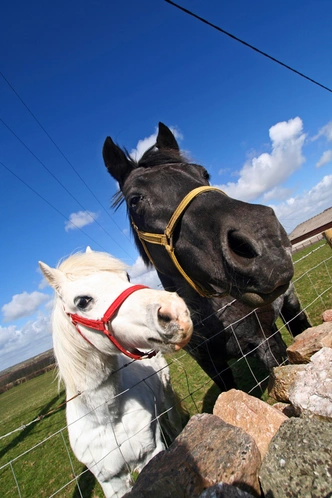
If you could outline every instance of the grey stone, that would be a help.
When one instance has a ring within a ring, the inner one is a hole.
[[[290,401],[298,415],[309,417],[321,417],[330,419],[332,422],[332,349],[325,347],[311,357],[310,363],[306,365],[304,370],[298,374],[297,378],[290,388],[289,395]]]
[[[260,469],[260,481],[265,498],[325,498],[331,496],[332,486],[332,423],[314,419],[290,418],[283,423],[271,442]]]
[[[219,483],[205,490],[198,498],[253,498],[253,495],[243,491],[237,487],[229,485],[225,483]]]

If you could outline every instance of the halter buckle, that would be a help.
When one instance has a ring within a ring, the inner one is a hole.
[[[173,237],[173,232],[170,233],[170,234],[165,231],[164,236],[165,234],[165,241],[164,245],[167,251],[170,252],[174,252]]]

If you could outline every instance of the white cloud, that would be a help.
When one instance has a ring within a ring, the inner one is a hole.
[[[128,272],[130,277],[131,283],[146,285],[147,286],[154,289],[161,290],[162,286],[157,273],[155,269],[151,268],[145,266],[143,259],[139,256],[132,267],[129,268]]]
[[[155,145],[157,137],[158,131],[158,129],[156,129],[155,133],[143,139],[138,141],[136,148],[132,149],[130,153],[130,155],[134,160],[138,161],[142,156],[146,150],[154,145]],[[175,137],[175,138],[180,140],[183,138],[182,134],[178,132],[175,128],[170,127],[171,130]]]
[[[44,278],[43,277],[38,285],[38,287],[41,291],[42,290],[49,286],[49,285],[46,279]]]
[[[36,270],[36,271],[41,277],[41,279],[38,285],[38,289],[42,290],[49,286],[48,282],[42,274],[40,267],[38,266]]]
[[[332,161],[332,150],[326,150],[328,151],[324,151],[321,157],[317,163],[316,162],[316,167],[318,168]]]
[[[331,121],[328,123],[323,127],[319,130],[318,134],[313,137],[312,140],[316,140],[320,137],[324,135],[328,142],[332,141],[332,121]]]
[[[94,222],[95,220],[98,216],[98,214],[90,211],[78,211],[80,212],[70,214],[69,219],[70,220],[65,223],[65,229],[66,233],[67,231],[76,229],[81,228]]]
[[[332,175],[326,175],[323,179],[307,192],[306,192],[299,196],[288,199],[287,201],[275,206],[271,206],[288,233],[289,233],[299,224],[322,212],[326,209],[332,206],[332,200],[331,196],[332,186]]]
[[[49,299],[50,300],[46,302],[44,306],[45,310],[52,311],[54,306],[54,299],[53,297]]]
[[[133,159],[137,161],[141,158],[144,153],[148,148],[153,146],[156,142],[157,134],[157,132],[147,137],[138,141],[136,148],[132,149],[130,153],[130,155]]]
[[[20,362],[30,358],[47,350],[52,347],[52,340],[50,328],[49,317],[46,316],[40,313],[36,320],[27,322],[21,329],[13,325],[6,327],[0,326],[0,359],[1,369],[5,369]]]
[[[272,153],[263,153],[257,157],[255,157],[246,162],[239,173],[239,178],[237,182],[230,182],[226,185],[220,185],[219,188],[223,190],[232,197],[246,201],[251,201],[274,189],[281,183],[287,179],[293,172],[300,168],[305,159],[302,154],[302,150],[306,136],[303,132],[303,124],[301,118],[297,117],[288,121],[280,122],[270,128],[269,133],[272,144]]]
[[[291,189],[287,188],[280,187],[276,187],[271,190],[267,192],[263,195],[263,198],[264,202],[269,202],[272,200],[278,200],[279,202],[287,199],[291,194]]]
[[[218,175],[220,175],[221,176],[230,172],[230,168],[221,168],[220,170],[219,168]]]
[[[49,295],[35,291],[31,293],[23,292],[23,293],[14,295],[10,303],[8,303],[2,306],[2,312],[4,316],[4,321],[6,322],[19,319],[23,317],[32,315],[38,308],[41,304],[48,300],[49,300]]]

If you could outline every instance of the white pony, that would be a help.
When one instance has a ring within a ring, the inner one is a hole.
[[[153,456],[164,449],[164,445],[158,415],[174,405],[174,394],[170,383],[167,363],[159,351],[168,352],[176,351],[187,344],[191,336],[192,324],[189,312],[184,302],[177,294],[130,285],[125,265],[107,254],[89,250],[85,253],[77,253],[62,262],[58,268],[51,268],[43,262],[39,263],[45,277],[56,293],[52,322],[54,350],[60,375],[65,384],[67,401],[66,413],[70,442],[76,457],[90,469],[102,486],[106,497],[123,496],[132,487],[131,476],[132,471],[140,471]],[[181,430],[178,414],[174,408],[167,413],[173,426],[177,424],[173,436]]]

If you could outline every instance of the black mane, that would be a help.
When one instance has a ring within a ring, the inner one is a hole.
[[[176,150],[166,149],[159,150],[155,145],[150,147],[136,163],[136,167],[142,167],[146,168],[159,165],[170,164],[181,164],[190,162],[183,154]]]
[[[166,149],[161,150],[157,148],[156,144],[145,151],[141,158],[137,161],[131,157],[127,149],[124,149],[125,154],[128,161],[133,169],[140,168],[147,168],[160,165],[173,164],[190,164],[190,163],[183,153],[176,150]],[[116,210],[121,206],[125,199],[123,194],[121,190],[119,189],[112,198],[112,208]]]

